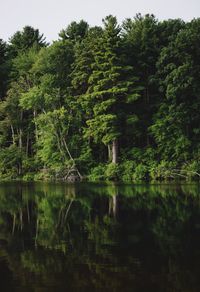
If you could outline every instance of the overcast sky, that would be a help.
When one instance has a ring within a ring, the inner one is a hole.
[[[200,0],[0,0],[0,38],[6,40],[18,30],[20,30],[26,25],[30,25],[35,28],[39,28],[40,32],[45,34],[47,41],[56,40],[61,29],[66,27],[73,20],[78,21],[82,19],[86,20],[90,25],[101,25],[101,20],[107,15],[111,14],[117,17],[120,23],[123,19],[130,17],[134,17],[136,13],[141,12],[142,14],[153,13],[158,19],[181,18],[187,21],[200,16]]]

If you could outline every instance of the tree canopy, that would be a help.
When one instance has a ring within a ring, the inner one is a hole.
[[[199,178],[200,168],[200,99],[199,85],[200,67],[199,63],[200,53],[200,18],[186,23],[180,19],[160,21],[153,15],[144,15],[138,14],[132,19],[127,19],[120,25],[112,14],[104,18],[101,26],[91,27],[84,19],[79,22],[74,21],[61,31],[58,39],[51,44],[46,43],[44,35],[31,26],[27,26],[13,35],[7,43],[0,39],[0,179],[20,177],[24,179],[66,179],[71,170],[92,180],[114,180],[135,181],[153,179]]]

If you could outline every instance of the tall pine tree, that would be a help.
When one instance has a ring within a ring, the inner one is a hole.
[[[92,69],[93,69],[88,81],[89,85],[85,97],[87,104],[91,109],[91,113],[90,117],[87,121],[86,136],[92,137],[97,142],[103,142],[108,148],[109,161],[116,163],[118,162],[119,144],[120,139],[122,139],[122,125],[124,124],[125,120],[127,104],[137,100],[139,96],[136,84],[137,79],[133,73],[133,68],[124,64],[120,44],[120,27],[118,26],[116,17],[108,16],[103,21],[104,27],[104,31],[99,41],[94,48],[94,62],[92,65]],[[134,115],[133,110],[132,113]]]

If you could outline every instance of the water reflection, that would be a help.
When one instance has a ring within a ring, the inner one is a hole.
[[[200,283],[200,206],[199,185],[148,185],[80,184],[74,185],[38,183],[31,184],[13,183],[0,184],[0,267],[2,276],[0,283],[3,291],[123,291],[179,291],[188,292],[199,291]]]

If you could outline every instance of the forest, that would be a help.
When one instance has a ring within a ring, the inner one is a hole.
[[[84,20],[72,22],[58,34],[58,39],[49,44],[38,29],[28,26],[17,32],[6,42],[0,39],[0,180],[18,179],[23,180],[66,180],[71,172],[76,172],[79,178],[94,181],[104,181],[108,180],[134,182],[138,181],[183,180],[198,180],[200,176],[200,31],[200,18],[186,22],[180,19],[172,19],[160,21],[153,15],[144,15],[138,14],[132,19],[125,19],[120,25],[114,16],[110,15],[104,18],[101,26],[92,27]]]

